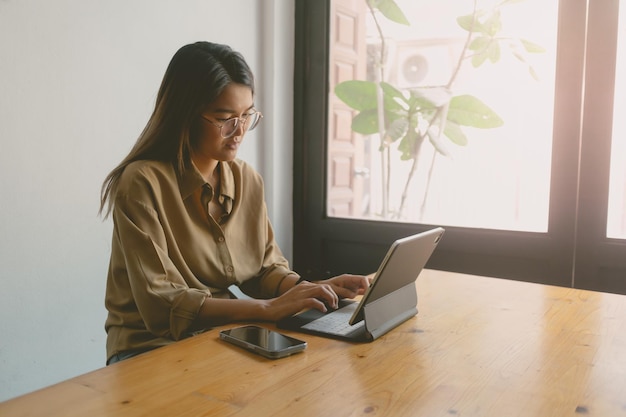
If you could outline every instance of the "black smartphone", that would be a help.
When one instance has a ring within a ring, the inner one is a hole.
[[[252,325],[245,326],[224,330],[220,332],[220,339],[244,348],[250,351],[271,359],[276,359],[285,357],[304,350],[308,346],[306,342],[263,327]]]

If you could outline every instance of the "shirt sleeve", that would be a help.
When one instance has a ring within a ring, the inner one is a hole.
[[[288,275],[294,275],[300,278],[298,274],[290,269],[289,264],[276,242],[272,226],[263,203],[262,217],[257,220],[257,224],[264,230],[263,234],[265,237],[265,245],[259,249],[264,251],[263,260],[260,270],[256,278],[246,282],[243,288],[247,293],[259,298],[272,298],[279,295],[279,288],[284,278]]]
[[[144,202],[127,195],[121,195],[116,198],[113,214],[115,227],[114,232],[117,236],[120,252],[125,257],[124,262],[133,300],[148,330],[158,336],[179,340],[187,335],[191,325],[196,318],[203,302],[211,293],[207,290],[190,288],[169,257],[166,239],[156,211]]]

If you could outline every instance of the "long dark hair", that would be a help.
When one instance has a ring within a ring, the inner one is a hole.
[[[172,58],[164,75],[157,97],[154,111],[132,149],[119,165],[112,170],[104,180],[101,191],[100,215],[105,210],[105,218],[110,214],[119,179],[125,168],[131,163],[138,160],[171,161],[179,174],[191,164],[190,156],[193,143],[193,127],[203,110],[217,98],[228,84],[235,83],[250,87],[254,96],[254,79],[253,74],[242,55],[226,45],[207,42],[197,42],[181,47]]]

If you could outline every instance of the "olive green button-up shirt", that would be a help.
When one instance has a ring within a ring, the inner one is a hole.
[[[127,166],[122,174],[114,200],[112,245],[105,300],[108,315],[105,325],[107,333],[107,357],[128,350],[146,350],[171,343],[189,335],[189,329],[206,297],[227,297],[226,287],[236,283],[248,294],[262,299],[277,296],[280,281],[287,275],[293,273],[275,241],[264,199],[263,179],[251,166],[240,160],[221,163],[221,179],[219,201],[225,214],[219,219],[213,219],[208,213],[206,194],[213,191],[194,166],[179,177],[171,163],[152,161],[137,161]]]

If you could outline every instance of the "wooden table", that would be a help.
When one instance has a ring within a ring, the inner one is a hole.
[[[194,337],[117,364],[94,371],[0,404],[0,416],[257,416],[502,416],[626,416],[626,296],[617,295],[427,270],[418,278],[419,314],[377,341],[367,344],[354,344],[306,335],[296,335],[310,343],[305,352],[280,360],[265,359],[218,340],[218,328]]]

